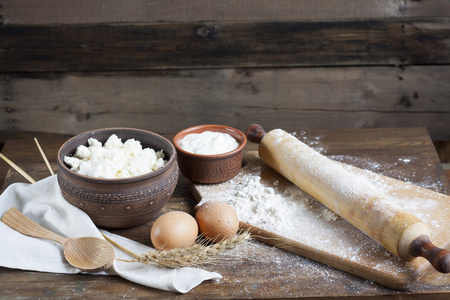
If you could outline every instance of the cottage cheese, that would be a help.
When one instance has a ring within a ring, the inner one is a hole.
[[[78,146],[74,155],[64,157],[64,162],[74,171],[80,174],[93,177],[104,178],[126,178],[140,175],[154,171],[162,167],[165,163],[163,149],[157,152],[150,148],[143,148],[140,142],[134,139],[129,139],[124,143],[113,133],[104,144],[93,138],[88,139],[88,146],[82,145]]]
[[[191,153],[206,155],[213,155],[220,154],[232,151],[239,147],[238,141],[229,134],[220,132],[205,131],[198,134],[191,134],[187,135],[179,141],[179,147],[184,150]]]

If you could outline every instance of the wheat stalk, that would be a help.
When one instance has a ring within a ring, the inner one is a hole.
[[[218,255],[225,251],[230,249],[250,238],[250,233],[248,230],[240,232],[232,238],[225,239],[218,243],[209,244],[205,239],[201,239],[192,246],[159,251],[151,251],[138,255],[133,254],[125,249],[129,253],[136,257],[132,260],[129,260],[117,259],[125,262],[137,262],[145,264],[151,263],[170,268],[177,268],[191,266],[198,266],[203,264],[212,263],[218,259]]]

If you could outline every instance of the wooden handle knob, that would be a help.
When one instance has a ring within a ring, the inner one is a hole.
[[[256,124],[251,124],[247,129],[245,133],[247,138],[250,142],[259,144],[262,139],[266,134],[266,133],[262,127],[260,125]]]
[[[450,273],[450,251],[443,249],[439,248],[432,244],[428,236],[422,235],[417,238],[411,243],[410,252],[411,256],[419,257],[417,256],[423,257],[429,261],[436,270],[442,273]]]

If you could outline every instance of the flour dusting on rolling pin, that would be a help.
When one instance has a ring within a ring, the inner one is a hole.
[[[229,203],[236,211],[243,227],[247,227],[252,230],[254,238],[268,244],[297,254],[395,289],[407,289],[424,275],[430,265],[423,257],[407,261],[400,258],[362,231],[335,213],[262,161],[257,151],[247,150],[244,155],[244,164],[240,172],[233,178],[219,184],[193,184],[191,191],[200,204],[210,201],[219,200]],[[398,163],[369,156],[352,156],[350,151],[347,155],[332,155],[327,158],[341,168],[340,172],[350,173],[350,176],[359,178],[351,184],[367,186],[386,197],[385,201],[392,207],[398,208],[418,218],[429,226],[432,240],[438,247],[450,247],[449,227],[450,211],[450,196],[433,190],[444,184],[426,176],[418,184],[412,184],[404,174],[404,158],[397,171]],[[308,136],[301,132],[293,134],[294,138],[298,139],[320,153],[327,152],[328,146],[318,141],[323,137]],[[411,161],[416,161],[421,158],[412,154]],[[284,151],[282,145],[274,151]],[[293,156],[289,152],[284,152],[284,155]],[[317,165],[319,169],[327,166]],[[346,189],[347,193],[355,189]]]
[[[362,178],[353,173],[349,172],[340,164],[321,155],[288,133],[280,129],[273,130],[267,133],[258,125],[251,125],[247,131],[247,136],[250,141],[259,143],[259,154],[262,160],[279,173],[360,230],[381,244],[387,249],[404,260],[411,260],[415,257],[421,256],[429,260],[435,269],[444,273],[450,272],[450,252],[436,247],[429,240],[430,233],[428,225],[413,215],[405,211],[390,201],[372,185]]]

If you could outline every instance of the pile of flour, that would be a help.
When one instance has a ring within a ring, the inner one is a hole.
[[[297,240],[299,235],[307,236],[308,227],[304,232],[297,230],[298,225],[296,221],[299,218],[308,219],[310,223],[319,228],[319,223],[327,223],[334,222],[342,219],[337,215],[296,186],[289,182],[283,177],[274,171],[269,171],[267,166],[262,165],[259,161],[259,157],[256,156],[249,159],[247,167],[252,169],[247,172],[242,172],[232,179],[221,184],[221,193],[215,193],[216,185],[202,185],[196,186],[202,195],[202,201],[197,205],[200,206],[205,202],[217,200],[225,202],[232,206],[235,210],[240,220],[266,230]],[[271,176],[263,176],[262,172],[271,172]]]
[[[236,211],[241,221],[279,236],[296,242],[303,247],[307,247],[377,270],[396,275],[410,272],[411,265],[405,262],[347,222],[263,163],[256,152],[248,152],[244,158],[247,163],[239,174],[229,181],[216,185],[194,185],[201,198],[200,206],[204,202],[217,200],[229,203]],[[413,169],[407,166],[414,163],[415,157],[403,157],[391,164],[380,162],[363,157],[357,157],[334,155],[329,157],[338,162],[350,162],[350,166],[342,163],[341,167],[349,172],[357,174],[360,180],[369,182],[375,190],[386,196],[390,203],[414,215],[429,225],[431,231],[438,237],[446,232],[439,220],[445,220],[449,214],[450,207],[439,205],[437,194],[431,190],[440,188],[440,183],[428,182],[427,178],[421,178],[420,186],[428,190],[415,191],[405,199],[404,193],[414,188],[403,177],[401,171]],[[309,141],[301,132],[294,135],[321,154],[327,152],[326,147],[322,146],[319,138]],[[401,180],[393,183],[389,178],[377,174],[377,173]],[[362,167],[359,171],[351,167],[352,164]]]
[[[229,199],[228,203],[236,209],[239,216],[244,220],[252,224],[265,224],[271,226],[277,226],[283,229],[287,229],[292,226],[289,221],[296,218],[290,218],[289,215],[295,215],[300,211],[314,209],[315,200],[303,191],[295,186],[289,186],[285,188],[280,188],[279,181],[275,179],[273,182],[264,184],[260,175],[251,174],[246,174],[239,183],[233,195]],[[325,207],[322,207],[319,216],[329,221],[334,221],[338,219],[338,216]]]

